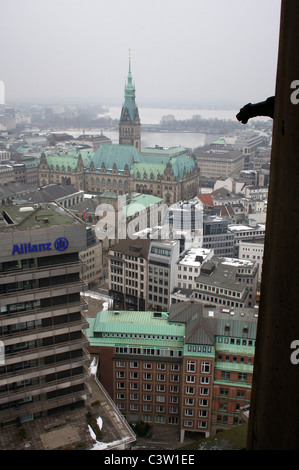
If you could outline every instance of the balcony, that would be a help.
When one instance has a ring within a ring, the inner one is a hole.
[[[56,306],[47,306],[42,308],[30,309],[21,310],[15,313],[9,313],[11,312],[1,314],[1,325],[3,326],[15,323],[20,323],[28,321],[37,320],[44,318],[52,317],[76,312],[81,311],[83,307],[86,307],[85,303],[81,300],[76,300],[76,301],[64,303]]]
[[[16,357],[19,361],[26,361],[43,357],[57,354],[73,350],[80,348],[84,349],[89,347],[89,342],[83,333],[81,337],[75,340],[66,341],[62,341],[61,343],[52,344],[47,346],[43,345],[42,341],[40,339],[38,345],[25,350],[13,352],[5,355],[5,364],[11,364],[16,362]]]
[[[84,366],[83,373],[71,376],[58,380],[56,379],[52,381],[46,382],[44,373],[42,376],[36,375],[40,378],[39,383],[29,386],[15,387],[13,391],[11,390],[6,391],[0,394],[0,405],[4,403],[8,403],[14,401],[21,400],[28,396],[32,397],[43,393],[43,394],[63,388],[84,383],[86,382],[86,378],[88,374],[88,370]],[[23,376],[22,380],[29,380],[24,377]],[[17,377],[13,380],[17,381]]]
[[[66,405],[78,402],[82,400],[84,396],[90,396],[91,392],[90,387],[88,383],[84,382],[84,390],[73,392],[61,397],[50,399],[45,399],[33,402],[27,402],[23,404],[16,404],[15,406],[5,410],[0,411],[0,416],[1,422],[15,419],[23,416],[41,412],[45,412],[52,409]]]
[[[44,363],[44,356],[38,356],[38,360],[39,364],[37,366],[29,367],[22,368],[0,374],[0,385],[4,385],[7,383],[15,382],[18,378],[18,376],[22,376],[22,380],[26,380],[35,377],[41,376],[40,371],[44,376],[47,373],[52,373],[55,371],[62,370],[66,367],[72,366],[73,367],[82,365],[86,367],[90,365],[90,354],[86,348],[82,348],[83,356],[73,357],[73,358],[61,361],[57,361],[52,363]]]
[[[80,260],[65,264],[60,264],[50,265],[43,267],[37,266],[33,266],[30,268],[17,268],[13,270],[0,271],[0,278],[5,278],[6,283],[22,281],[26,278],[26,280],[34,279],[38,277],[49,277],[51,272],[51,275],[59,275],[68,274],[76,272],[80,272],[83,264],[84,263]]]
[[[14,344],[14,339],[19,340],[18,342],[25,341],[31,341],[35,339],[40,339],[49,336],[47,333],[53,334],[57,333],[58,335],[60,329],[64,332],[76,331],[88,329],[89,325],[82,315],[80,315],[80,320],[64,322],[65,323],[56,324],[45,327],[44,328],[40,325],[37,327],[30,328],[18,331],[14,333],[10,333],[6,335],[0,336],[7,346],[9,344]]]
[[[9,304],[9,298],[14,301],[10,303],[26,302],[27,301],[36,300],[47,297],[50,290],[52,295],[63,295],[81,291],[83,283],[82,281],[78,281],[72,282],[67,281],[67,282],[56,285],[51,285],[44,287],[38,287],[30,289],[24,290],[14,291],[0,294],[0,302],[4,297]]]

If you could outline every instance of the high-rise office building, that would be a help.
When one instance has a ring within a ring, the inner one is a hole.
[[[86,225],[54,202],[42,205],[4,206],[0,212],[1,255],[0,264],[0,337],[3,347],[4,355],[0,368],[0,422],[3,427],[7,423],[22,422],[50,414],[59,409],[70,406],[75,407],[83,403],[88,393],[85,370],[89,363],[85,348],[88,342],[82,331],[87,325],[81,314],[80,292],[81,288],[80,273],[81,265],[77,254],[86,248]]]

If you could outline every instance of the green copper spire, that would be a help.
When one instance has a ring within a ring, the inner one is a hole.
[[[131,62],[130,49],[129,52],[129,69],[128,73],[127,82],[125,86],[125,101],[122,108],[121,118],[123,118],[125,110],[126,109],[129,114],[130,120],[134,121],[136,117],[136,111],[137,107],[135,101],[135,87],[133,83],[132,84]]]
[[[138,108],[135,102],[135,86],[132,80],[131,66],[131,62],[130,49],[129,52],[129,69],[127,78],[127,82],[125,85],[125,100],[121,111],[121,115],[119,123],[119,144],[133,146],[139,151],[141,147],[140,131],[141,125],[140,121]]]
[[[132,81],[131,66],[131,61],[130,48],[129,51],[129,65],[128,80],[128,85],[132,85]]]

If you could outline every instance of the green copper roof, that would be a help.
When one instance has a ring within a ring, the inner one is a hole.
[[[96,152],[92,159],[93,164],[96,170],[100,170],[103,162],[108,173],[111,173],[115,163],[118,172],[123,172],[126,165],[136,180],[139,172],[140,180],[143,180],[144,172],[149,181],[151,174],[156,182],[158,175],[163,176],[167,164],[170,163],[175,176],[177,180],[182,180],[185,169],[187,173],[194,170],[195,166],[195,160],[186,154],[182,153],[177,154],[179,149],[180,153],[184,148],[169,149],[164,151],[158,151],[153,154],[141,154],[134,146],[130,146],[115,144],[102,144]]]
[[[154,180],[157,180],[158,175],[162,176],[164,173],[166,165],[165,164],[153,163],[135,163],[131,170],[134,176],[134,180],[135,178],[136,180],[139,173],[141,182],[142,183],[143,178],[145,172],[147,176],[147,179],[150,179],[152,173],[153,175]]]
[[[187,173],[193,171],[195,167],[195,159],[191,158],[186,155],[181,155],[171,159],[170,162],[172,164],[172,168],[174,172],[174,175],[180,179],[181,181],[183,178],[184,171],[185,169]]]
[[[118,171],[123,170],[127,164],[129,170],[130,170],[134,162],[138,162],[141,161],[141,156],[137,149],[133,146],[120,145],[116,144],[102,144],[93,156],[92,161],[94,165],[95,169],[100,169],[104,162],[106,170],[112,170],[115,162]]]
[[[157,176],[159,175],[163,176],[167,164],[170,163],[175,177],[178,181],[182,181],[185,169],[187,173],[194,170],[195,166],[195,162],[193,158],[191,158],[186,155],[180,155],[176,157],[162,157],[160,158],[151,156],[144,157],[145,162],[134,164],[131,170],[136,180],[139,171],[141,181],[145,172],[149,180],[152,173],[154,180],[157,180]]]
[[[71,170],[75,170],[77,168],[78,162],[78,156],[72,155],[74,156],[66,155],[46,155],[46,157],[47,163],[50,168],[52,164],[55,172],[57,165],[61,171],[63,165],[65,169],[66,172],[69,166]]]
[[[131,217],[137,213],[141,212],[141,210],[146,209],[156,204],[160,204],[163,200],[163,199],[152,195],[146,194],[141,194],[141,195],[131,198],[130,202],[124,208],[127,217]]]
[[[178,323],[168,323],[168,313],[160,313],[149,311],[100,311],[95,318],[88,319],[89,327],[86,331],[91,346],[103,344],[121,344],[125,345],[129,344],[134,345],[148,345],[170,347],[182,347],[185,330],[185,325]]]

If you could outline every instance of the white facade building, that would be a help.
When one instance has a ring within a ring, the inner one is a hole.
[[[175,284],[178,288],[189,289],[194,289],[196,281],[195,280],[200,274],[201,267],[204,262],[210,260],[214,255],[214,251],[210,249],[207,249],[195,247],[185,251],[181,256],[177,263],[176,268],[176,279]]]
[[[256,261],[257,265],[259,266],[258,281],[261,282],[262,268],[263,261],[264,243],[264,237],[259,238],[255,238],[244,240],[240,240],[239,247],[239,258],[244,260],[244,259],[252,261]]]

